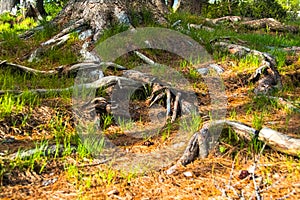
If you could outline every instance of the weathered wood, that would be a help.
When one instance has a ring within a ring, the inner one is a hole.
[[[285,106],[289,109],[295,112],[296,112],[300,113],[300,107],[295,105],[294,103],[288,100],[284,99],[280,97],[268,96],[266,96],[267,98],[278,101],[281,105]]]
[[[106,88],[117,84],[121,84],[121,87],[133,85],[132,86],[140,85],[141,83],[124,77],[112,76],[107,76],[95,81],[91,83],[80,84],[75,86],[70,87],[61,89],[34,89],[25,91],[15,90],[0,90],[0,95],[7,94],[5,93],[18,94],[23,94],[24,92],[29,93],[35,94],[41,96],[43,96],[47,94],[52,93],[60,94],[64,92],[72,92],[75,88],[76,90],[81,89],[87,89],[91,90],[101,88]]]
[[[253,55],[259,57],[261,61],[261,65],[256,71],[249,79],[248,82],[258,83],[254,91],[257,94],[265,94],[269,92],[274,89],[281,89],[282,87],[282,83],[281,78],[276,66],[276,60],[270,55],[266,53],[255,50],[251,50],[251,49],[237,44],[233,44],[226,42],[213,42],[212,44],[216,47],[220,49],[221,51],[228,52],[235,55],[239,57],[244,57],[247,55]],[[260,77],[263,76],[263,78]]]
[[[5,60],[1,61],[0,62],[0,66],[7,66],[15,68],[22,71],[23,72],[32,74],[37,75],[70,75],[78,72],[78,70],[96,70],[96,69],[100,70],[111,69],[122,70],[126,70],[127,68],[125,67],[112,62],[104,62],[96,63],[90,62],[78,63],[68,68],[64,66],[57,67],[55,70],[43,71],[45,70],[39,70],[31,68],[21,65],[13,63],[10,63]]]
[[[230,23],[237,22],[238,22],[242,20],[242,17],[238,16],[224,16],[224,17],[213,19],[208,19],[208,18],[204,20],[210,23],[215,24],[215,25],[218,24],[226,22],[232,22]]]
[[[288,154],[288,155],[299,156],[300,154],[300,139],[292,138],[288,136],[276,131],[266,127],[264,127],[260,130],[259,134],[258,139],[265,142],[268,146],[277,151]]]
[[[300,47],[294,46],[290,47],[286,47],[282,49],[285,51],[291,53],[299,53],[300,51]]]
[[[36,75],[40,74],[45,75],[54,75],[59,73],[60,71],[58,67],[57,70],[52,70],[46,71],[42,70],[38,70],[24,66],[18,64],[10,63],[4,60],[0,62],[0,66],[4,66],[2,65],[13,67],[18,69],[24,72],[29,73],[36,74]]]
[[[258,29],[267,28],[271,30],[272,31],[288,32],[292,32],[295,33],[299,32],[299,27],[293,26],[285,25],[276,20],[272,18],[264,18],[262,19],[254,20],[243,22],[241,22],[241,24],[250,29]]]
[[[209,122],[203,125],[202,129],[198,132],[194,133],[189,142],[186,149],[181,157],[174,166],[170,167],[165,173],[170,174],[174,172],[178,166],[182,165],[184,166],[195,160],[197,157],[204,158],[208,156],[209,151],[214,147],[209,144],[209,138],[216,134],[215,131],[220,132],[220,127],[230,127],[241,137],[249,141],[254,137],[256,137],[261,141],[265,142],[266,145],[274,149],[274,150],[294,156],[299,156],[300,152],[300,139],[292,138],[284,134],[271,129],[266,127],[262,128],[260,131],[253,128],[243,123],[237,121],[227,120],[216,120],[218,121]]]
[[[63,10],[60,12],[53,22],[55,24],[66,24],[66,22],[70,22],[75,21],[81,19],[89,25],[90,25],[95,33],[98,39],[97,32],[102,31],[106,28],[116,23],[121,23],[130,24],[130,18],[129,11],[132,10],[139,12],[145,7],[152,13],[154,18],[160,23],[166,22],[164,16],[168,11],[167,6],[160,0],[149,0],[151,1],[144,0],[137,2],[133,0],[119,1],[86,1],[70,0]]]
[[[40,154],[44,156],[62,156],[64,151],[67,149],[65,148],[70,148],[70,150],[74,153],[77,148],[76,146],[72,145],[70,147],[66,147],[63,145],[62,144],[58,145],[54,144],[55,145],[49,145],[46,144],[42,145],[38,148],[26,150],[18,152],[11,154],[4,158],[7,158],[11,160],[18,159],[28,159],[32,157],[37,154]]]

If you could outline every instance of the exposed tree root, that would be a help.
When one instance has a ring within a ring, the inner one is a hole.
[[[244,18],[237,16],[227,16],[223,17],[214,19],[205,19],[205,23],[209,25],[210,26],[215,26],[224,23],[229,23],[236,28],[239,26],[243,26],[249,29],[264,29],[268,28],[271,31],[285,32],[289,32],[298,33],[299,31],[299,27],[295,26],[285,25],[278,21],[272,18],[266,18],[254,20],[248,18]]]
[[[271,30],[272,31],[287,32],[291,32],[295,33],[299,32],[299,28],[295,26],[291,26],[285,25],[276,20],[272,18],[265,18],[261,19],[242,22],[240,23],[250,29],[258,29],[267,28]]]
[[[122,83],[124,85],[136,85],[140,83],[124,77],[112,76],[108,76],[100,79],[91,83],[81,84],[80,84],[75,87],[71,87],[60,89],[34,89],[26,91],[14,90],[0,90],[0,95],[7,94],[5,93],[18,94],[23,94],[24,92],[34,94],[41,96],[44,96],[50,93],[51,94],[55,93],[56,94],[60,94],[66,92],[70,92],[77,89],[83,89],[81,88],[90,89],[94,90],[92,89],[106,88],[114,85],[118,83]]]
[[[126,67],[124,67],[115,63],[111,62],[102,62],[98,63],[90,62],[79,63],[72,66],[68,68],[63,66],[58,67],[54,70],[45,71],[43,70],[39,70],[31,68],[21,65],[13,63],[10,63],[5,60],[4,61],[0,61],[0,66],[6,66],[14,68],[26,73],[37,75],[48,75],[46,76],[52,75],[56,75],[60,76],[64,75],[69,76],[78,72],[78,70],[101,70],[103,71],[108,68],[112,69],[121,70],[126,70]]]
[[[205,19],[206,22],[214,24],[214,25],[226,22],[231,22],[231,23],[240,21],[243,19],[239,16],[227,16],[223,17],[214,19]]]
[[[208,156],[209,151],[213,146],[210,138],[214,136],[216,131],[220,131],[220,128],[226,127],[230,127],[238,134],[243,138],[249,141],[254,137],[256,137],[261,141],[265,142],[267,146],[268,146],[277,151],[290,155],[294,156],[298,156],[300,152],[300,139],[292,138],[282,133],[276,131],[269,128],[265,127],[260,130],[257,130],[245,124],[241,123],[237,121],[223,120],[217,120],[219,121],[210,122],[206,123],[199,132],[197,132],[192,136],[190,141],[187,146],[185,151],[182,156],[177,162],[177,163],[166,171],[167,174],[171,174],[176,170],[179,165],[185,166],[194,160],[198,157],[203,158]]]
[[[85,21],[82,19],[81,19],[77,21],[73,24],[69,26],[61,31],[56,35],[49,40],[41,44],[42,46],[54,44],[55,43],[62,40],[62,37],[68,34],[77,29],[85,24]]]
[[[283,50],[289,53],[300,53],[300,47],[294,46],[290,47],[287,47],[283,48]]]
[[[219,48],[221,51],[228,52],[235,55],[239,57],[244,57],[248,55],[258,56],[259,57],[261,61],[261,65],[250,78],[248,81],[254,83],[258,82],[257,86],[254,91],[257,94],[265,94],[269,92],[274,89],[281,89],[282,87],[282,83],[280,75],[276,67],[276,60],[270,55],[266,53],[255,50],[252,50],[244,46],[233,44],[226,42],[216,42],[214,41],[212,42],[214,46]],[[262,74],[265,77],[261,78]]]
[[[55,75],[61,73],[62,69],[63,68],[58,68],[54,70],[45,71],[43,70],[38,70],[24,66],[18,64],[10,63],[5,60],[0,62],[0,66],[5,66],[3,65],[15,68],[20,70],[26,73],[28,73],[38,75]]]
[[[296,112],[300,113],[300,106],[294,105],[296,104],[288,100],[284,99],[280,97],[268,96],[266,96],[267,98],[278,101],[281,105],[285,106],[289,109],[295,112]]]
[[[39,153],[44,156],[62,156],[64,151],[66,150],[66,148],[65,146],[61,144],[59,145],[50,145],[44,144],[46,145],[42,145],[38,148],[26,150],[19,152],[14,153],[9,155],[3,158],[6,158],[10,160],[19,159],[26,159],[30,158],[34,155],[38,153]],[[73,145],[69,146],[68,148],[74,153],[77,147]]]

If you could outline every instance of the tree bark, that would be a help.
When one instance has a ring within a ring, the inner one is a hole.
[[[46,16],[47,14],[44,8],[44,0],[37,0],[36,5],[36,7],[39,12],[42,16]]]
[[[179,0],[178,2],[180,1],[180,5],[179,10],[191,12],[190,13],[197,15],[200,15],[202,10],[203,6],[208,3],[208,0]]]
[[[27,17],[28,14],[30,18],[31,17],[38,17],[37,16],[39,13],[42,16],[46,16],[47,14],[44,8],[44,0],[37,0],[35,1],[35,5],[33,5],[31,1],[26,0],[22,1],[18,0],[0,0],[0,14],[4,13],[5,12],[11,12],[13,8],[19,4],[21,4],[20,7],[24,7],[26,10],[25,14],[26,13],[24,17]],[[35,13],[34,16],[30,16],[30,15],[34,15],[31,13],[36,12],[34,9],[37,9],[38,13]]]
[[[77,0],[70,0],[62,11],[58,15],[54,21],[55,24],[63,25],[69,22],[76,21],[82,19],[96,32],[101,31],[107,27],[115,24],[113,23],[130,23],[130,15],[131,11],[135,11],[135,13],[141,12],[145,8],[153,14],[154,19],[160,23],[165,22],[164,14],[168,12],[167,7],[163,0],[141,0],[137,1],[133,0],[128,0],[104,1],[106,0],[99,1]]]
[[[20,3],[20,0],[0,0],[0,14],[3,14],[5,12],[11,12],[13,7],[17,5],[17,3]]]

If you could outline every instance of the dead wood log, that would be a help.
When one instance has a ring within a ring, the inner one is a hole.
[[[260,131],[253,128],[247,125],[237,121],[225,120],[219,120],[217,121],[209,122],[203,125],[202,129],[198,132],[194,133],[189,142],[181,158],[177,162],[174,166],[170,167],[165,173],[170,174],[176,171],[177,167],[181,165],[185,166],[194,160],[198,157],[203,158],[208,156],[209,151],[213,148],[217,141],[211,141],[210,138],[214,138],[215,135],[219,135],[220,128],[226,127],[230,127],[240,136],[245,139],[249,141],[254,137],[256,137],[261,141],[265,142],[267,146],[268,146],[277,151],[290,155],[295,156],[299,156],[300,152],[300,139],[292,138],[284,134],[271,129],[266,127],[262,128]]]
[[[42,53],[46,51],[46,47],[52,45],[51,48],[58,47],[64,44],[70,39],[72,31],[78,30],[81,27],[85,24],[85,21],[83,19],[79,19],[79,20],[70,25],[66,28],[64,29],[53,37],[45,42],[41,43],[39,47],[32,52],[29,57],[28,61],[31,62],[35,59],[38,59]],[[79,33],[83,31],[83,29],[82,29],[78,31]]]

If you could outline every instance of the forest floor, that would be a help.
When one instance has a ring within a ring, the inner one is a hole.
[[[218,146],[206,158],[198,159],[184,167],[180,167],[172,174],[168,175],[164,172],[170,165],[141,173],[118,170],[106,164],[98,164],[81,143],[76,133],[72,105],[72,94],[68,93],[61,95],[52,94],[42,97],[30,94],[20,96],[7,93],[0,96],[0,199],[168,199],[227,199],[238,199],[240,194],[249,199],[255,199],[257,190],[264,199],[300,199],[300,168],[299,157],[291,156],[278,152],[268,147],[263,147],[263,143],[255,140],[246,142],[230,129],[223,130]],[[263,95],[258,96],[253,93],[254,86],[246,81],[258,66],[256,58],[250,57],[239,59],[229,55],[211,51],[215,62],[226,71],[220,75],[224,82],[228,104],[226,118],[239,121],[258,129],[268,127],[293,137],[300,138],[300,113],[283,106],[280,101],[270,99]],[[214,38],[229,36],[245,41],[245,46],[262,51],[267,51],[276,57],[279,72],[283,82],[283,89],[271,95],[288,100],[300,108],[300,54],[283,52],[279,49],[288,46],[300,46],[300,35],[289,33],[275,33],[268,30],[242,30],[238,32],[229,28],[218,27],[213,34],[205,30],[195,30],[205,43]],[[41,70],[48,70],[63,65],[68,67],[77,62],[74,53],[82,43],[74,38],[65,48],[52,51],[39,61],[30,63],[23,58],[42,40],[46,40],[49,35],[42,38],[37,37],[27,41],[20,41],[13,33],[2,32],[1,39],[0,62],[4,60]],[[200,74],[194,74],[194,67],[178,57],[164,51],[140,50],[146,55],[158,63],[166,64],[182,74],[192,86],[198,100],[198,108],[202,113],[197,119],[197,126],[195,131],[200,129],[204,122],[209,121],[211,105],[209,94]],[[73,77],[53,77],[29,75],[2,65],[0,71],[0,90],[23,90],[43,88],[59,88],[72,86],[75,82]],[[176,129],[164,128],[154,137],[137,140],[127,137],[123,127],[117,125],[115,120],[107,116],[104,131],[110,140],[128,150],[136,152],[151,152],[167,145]],[[38,153],[26,159],[18,158],[7,160],[4,156],[23,150],[37,148],[46,144],[64,144],[65,149],[61,156],[48,157]],[[136,99],[129,105],[133,120],[124,128],[129,129],[149,127],[148,108],[144,100]],[[119,58],[116,63],[131,68],[142,63],[134,54],[129,53]],[[120,71],[106,70],[105,75],[122,75]],[[256,159],[258,159],[253,177],[247,173],[253,168]],[[74,152],[71,145],[78,146]],[[152,162],[159,163],[159,159]],[[124,139],[127,143],[124,147]]]

